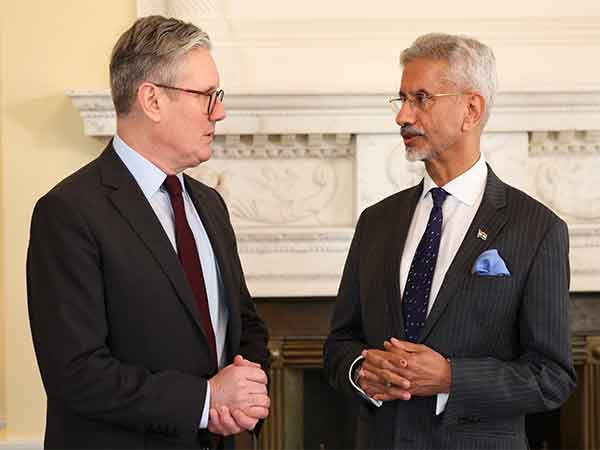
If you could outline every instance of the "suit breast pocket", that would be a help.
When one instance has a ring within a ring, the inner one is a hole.
[[[515,277],[487,277],[475,275],[470,275],[463,289],[460,302],[462,307],[466,308],[473,319],[484,328],[490,325],[498,326],[502,323],[512,327],[517,316],[522,295],[521,290]]]

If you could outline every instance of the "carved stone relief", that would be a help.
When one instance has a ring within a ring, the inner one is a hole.
[[[531,163],[535,167],[534,176],[534,189],[541,200],[571,224],[596,224],[600,226],[600,191],[597,187],[597,181],[600,170],[600,132],[596,131],[581,132],[577,131],[563,131],[559,132],[532,132],[530,145]]]
[[[298,137],[294,135],[272,136],[241,136],[232,135],[219,140],[215,146],[215,154],[212,160],[188,172],[195,177],[218,190],[227,203],[234,225],[241,227],[256,226],[278,227],[283,226],[318,226],[335,227],[352,225],[352,152],[349,140],[333,137],[327,140],[318,135]]]

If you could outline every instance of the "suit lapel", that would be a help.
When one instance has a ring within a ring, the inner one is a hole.
[[[235,301],[236,297],[235,292],[232,291],[233,287],[238,285],[234,280],[231,264],[231,257],[228,256],[227,248],[227,244],[224,239],[224,235],[229,224],[225,223],[220,223],[218,217],[214,212],[214,199],[209,196],[201,189],[197,188],[190,183],[188,175],[183,174],[188,192],[201,219],[204,227],[206,231],[216,259],[220,276],[222,281],[221,286],[223,290],[221,297],[226,303],[228,307],[229,313],[227,337],[226,341],[228,344],[230,353],[236,351],[240,338],[241,323],[240,319],[239,302]]]
[[[418,342],[423,342],[427,337],[451,300],[459,294],[459,288],[470,273],[472,267],[477,257],[491,245],[507,221],[507,217],[503,209],[506,204],[506,185],[500,181],[488,165],[488,174],[482,202],[445,276],[432,309],[426,320],[425,324]],[[485,240],[478,238],[478,230],[484,230],[489,238]]]
[[[177,256],[170,241],[152,208],[135,180],[110,144],[101,156],[101,180],[103,184],[113,189],[109,196],[110,200],[116,208],[147,247],[171,283],[178,297],[202,333],[208,347],[208,340],[205,334],[194,295]]]
[[[390,311],[389,317],[391,317],[390,330],[386,330],[387,334],[383,339],[388,339],[392,336],[404,339],[404,319],[402,309],[402,293],[400,290],[400,265],[406,241],[407,236],[415,209],[423,189],[423,181],[407,191],[405,196],[401,197],[403,202],[393,209],[394,215],[390,220],[392,228],[390,232],[390,251],[385,252],[386,260],[384,266],[386,270],[383,280],[391,280],[391,284],[384,284],[391,287],[387,290],[387,304]]]

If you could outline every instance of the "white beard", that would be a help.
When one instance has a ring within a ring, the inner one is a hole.
[[[406,147],[405,157],[409,162],[423,161],[436,158],[440,152],[434,149],[430,149],[420,150],[416,148],[412,147]]]

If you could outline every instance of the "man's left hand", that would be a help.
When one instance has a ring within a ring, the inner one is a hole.
[[[218,408],[211,408],[209,412],[209,421],[208,428],[211,433],[226,436],[239,433],[244,430],[253,430],[259,420],[267,417],[269,412],[268,407],[253,406],[249,407],[244,410],[236,409],[231,410],[226,406],[222,406]],[[233,365],[240,367],[248,367],[261,368],[260,364],[251,361],[244,358],[239,354],[234,357]]]
[[[371,371],[374,371],[378,378],[385,381],[390,386],[390,391],[396,386],[401,386],[412,395],[423,396],[430,396],[442,393],[449,393],[451,384],[451,367],[449,361],[440,354],[425,345],[411,343],[393,338],[384,343],[385,350],[399,359],[406,361],[406,365],[396,364],[390,365],[387,359],[382,357],[381,352],[375,351],[367,351],[365,357]],[[387,401],[393,400],[397,397],[391,392],[384,392],[373,396],[377,400]],[[405,386],[408,379],[409,385]]]

